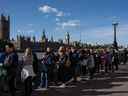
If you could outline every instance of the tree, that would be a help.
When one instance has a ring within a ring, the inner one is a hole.
[[[5,40],[0,40],[0,50],[2,50],[6,47],[5,46],[8,42]]]

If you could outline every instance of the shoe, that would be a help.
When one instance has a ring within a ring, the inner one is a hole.
[[[40,86],[38,86],[38,89],[43,88]]]
[[[65,88],[66,86],[67,85],[63,84],[58,87],[62,88]]]
[[[38,87],[38,88],[34,90],[39,91],[47,91],[49,89],[45,88]]]
[[[82,79],[83,78],[78,77],[76,81],[80,82]]]
[[[45,88],[42,88],[43,91],[47,91],[49,89]]]

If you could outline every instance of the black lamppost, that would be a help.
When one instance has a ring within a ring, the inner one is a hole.
[[[112,24],[114,28],[114,38],[113,47],[116,49],[118,49],[117,36],[117,27],[119,23],[115,22]]]

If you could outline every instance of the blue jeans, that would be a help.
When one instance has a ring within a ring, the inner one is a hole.
[[[40,79],[41,83],[40,81],[40,86],[43,87],[47,88],[48,86],[47,73],[46,72],[42,72],[41,75],[41,79],[40,77],[41,81]]]
[[[75,73],[78,77],[80,75],[80,71],[81,67],[80,64],[77,64],[75,69]]]

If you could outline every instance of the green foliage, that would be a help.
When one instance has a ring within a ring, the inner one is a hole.
[[[8,42],[4,40],[0,40],[0,49],[4,49],[4,48],[7,43]]]

